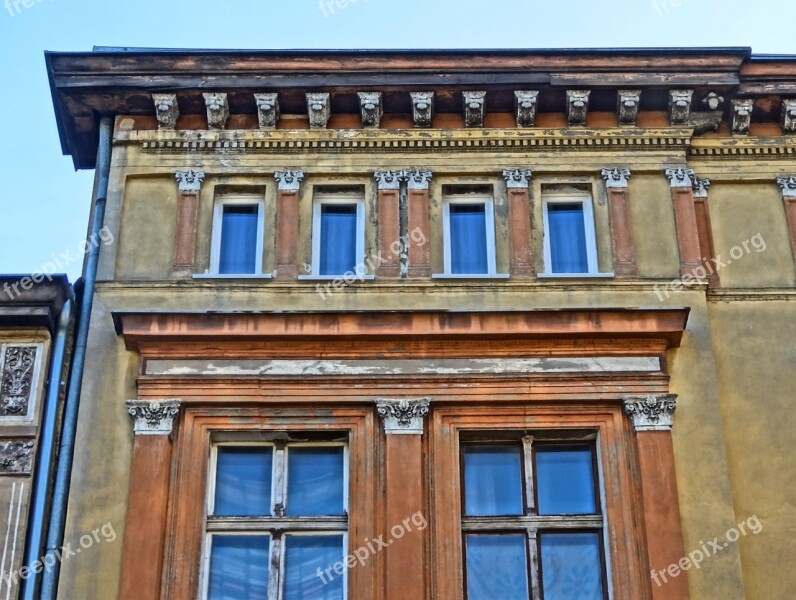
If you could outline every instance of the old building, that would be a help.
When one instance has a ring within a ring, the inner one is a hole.
[[[794,553],[793,399],[796,325],[796,57],[755,57],[748,49],[338,52],[165,51],[101,48],[91,53],[50,53],[46,57],[63,148],[78,169],[98,168],[94,229],[106,226],[116,241],[100,251],[64,542],[80,540],[106,523],[120,534],[88,545],[60,565],[59,596],[66,599],[441,599],[761,599],[789,597],[796,577],[787,566]]]

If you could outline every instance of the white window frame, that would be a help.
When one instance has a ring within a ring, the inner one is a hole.
[[[442,205],[443,213],[444,275],[434,275],[435,278],[489,278],[502,277],[497,273],[496,258],[494,210],[494,198],[490,195],[458,194],[444,196]],[[486,233],[487,273],[457,274],[452,273],[451,237],[450,224],[450,204],[484,204]]]
[[[265,198],[258,194],[231,194],[220,197],[215,201],[211,246],[210,274],[215,277],[225,278],[262,277],[264,242],[264,230]],[[222,236],[222,229],[224,206],[254,206],[257,205],[257,231],[255,263],[255,273],[227,274],[219,274]]]
[[[320,275],[321,241],[321,224],[322,206],[327,205],[356,205],[356,252],[357,262],[354,267],[354,274],[357,278],[364,279],[373,278],[367,276],[365,260],[365,201],[362,195],[349,193],[345,194],[326,193],[316,194],[313,204],[312,253],[311,272],[307,275],[299,275],[299,279],[311,279],[336,280],[351,272]]]
[[[592,196],[586,192],[581,194],[565,193],[551,193],[547,192],[542,195],[543,221],[543,246],[545,271],[539,274],[539,277],[577,277],[612,276],[613,274],[600,274],[596,238],[596,228]],[[588,270],[583,273],[560,273],[552,271],[552,255],[548,208],[549,204],[581,204],[583,208],[583,214],[587,264]]]

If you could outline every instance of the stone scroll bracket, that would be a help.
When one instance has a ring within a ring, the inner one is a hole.
[[[429,412],[430,398],[406,399],[383,399],[376,399],[377,412],[384,422],[385,434],[390,435],[422,435],[424,431],[424,421]]]
[[[673,424],[673,415],[675,411],[678,396],[674,394],[630,396],[623,398],[624,411],[631,419],[635,432],[650,431],[671,431]]]
[[[179,399],[170,399],[168,400],[128,400],[126,404],[128,413],[133,420],[135,435],[171,435],[183,401]]]

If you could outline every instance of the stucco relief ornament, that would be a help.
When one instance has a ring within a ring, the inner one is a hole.
[[[782,108],[781,123],[784,134],[791,134],[796,133],[796,99],[783,99],[782,104]]]
[[[181,400],[143,401],[127,400],[128,413],[134,419],[134,430],[137,435],[167,435],[171,433],[173,428],[173,423],[180,410]]]
[[[383,114],[382,101],[382,92],[359,92],[362,123],[363,127],[368,128],[378,128]]]
[[[326,128],[331,114],[330,97],[330,93],[307,93],[306,98],[308,109],[308,115],[311,128]]]
[[[471,128],[479,128],[484,126],[484,122],[486,103],[486,91],[464,91],[463,98],[465,122],[466,127]]]
[[[277,93],[263,93],[254,95],[258,113],[258,121],[260,129],[275,129],[280,117],[280,109]]]
[[[535,123],[535,118],[537,110],[538,91],[515,91],[515,106],[517,122],[517,127],[533,127]]]
[[[278,190],[285,191],[295,191],[299,190],[304,177],[304,172],[298,169],[290,170],[278,171],[274,173],[274,177],[277,182]]]
[[[783,177],[778,177],[777,182],[781,189],[783,197],[788,198],[796,198],[796,177],[792,176],[785,176]]]
[[[629,168],[618,168],[603,168],[601,171],[601,175],[605,182],[606,188],[628,188],[628,181],[631,175],[631,172]]]
[[[711,111],[716,110],[724,103],[724,97],[720,95],[715,92],[710,92],[702,101]]]
[[[34,444],[32,441],[22,440],[16,440],[0,443],[0,473],[5,474],[29,474],[32,470],[32,463]]]
[[[636,89],[634,90],[621,90],[618,92],[617,111],[618,119],[620,126],[635,126],[639,109],[640,103],[641,90]]]
[[[377,171],[373,174],[376,181],[378,190],[395,190],[400,189],[400,185],[401,181],[406,179],[406,171],[398,171],[387,170],[383,171]]]
[[[706,178],[702,178],[694,177],[693,184],[694,198],[707,198],[708,194],[711,184],[710,180]]]
[[[692,89],[683,89],[679,90],[671,90],[669,97],[669,106],[670,124],[673,126],[680,125],[684,126],[688,125],[690,116],[694,90]]]
[[[733,135],[744,136],[748,135],[751,122],[752,113],[755,100],[751,99],[736,99],[732,100],[732,109],[733,113],[732,122],[732,131]]]
[[[175,173],[175,177],[178,183],[178,188],[180,193],[198,193],[201,189],[202,183],[205,177],[205,173],[202,171],[186,170],[188,171],[179,171]]]
[[[37,347],[7,346],[2,373],[2,381],[0,387],[0,416],[19,416],[27,414],[33,382],[33,374],[35,366]]]
[[[590,90],[567,90],[567,110],[569,126],[585,126],[589,106]]]
[[[435,92],[423,92],[411,92],[410,94],[412,101],[414,126],[418,128],[430,128],[432,124]]]
[[[408,183],[408,190],[428,190],[433,176],[433,172],[429,170],[414,169],[405,172]]]
[[[506,185],[507,189],[528,189],[532,177],[532,173],[531,169],[521,169],[509,169],[503,170],[503,177],[506,181]]]
[[[670,182],[670,187],[687,187],[692,188],[695,175],[694,169],[678,167],[676,168],[669,168],[665,169],[665,174]]]
[[[667,431],[672,429],[673,417],[676,407],[677,394],[672,394],[660,395],[632,396],[623,398],[625,412],[631,418],[635,431]]]
[[[419,399],[402,399],[398,400],[382,399],[377,400],[377,412],[384,422],[385,431],[387,434],[422,435],[424,427],[424,418],[429,413],[430,398],[421,398]]]
[[[156,112],[156,116],[158,123],[158,128],[162,130],[174,130],[180,114],[176,94],[152,94],[152,97]]]
[[[209,129],[223,130],[229,117],[229,113],[228,98],[226,93],[214,93],[203,93],[206,106],[208,125]]]

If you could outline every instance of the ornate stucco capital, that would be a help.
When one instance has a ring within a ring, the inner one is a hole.
[[[383,419],[386,435],[422,435],[424,431],[424,418],[429,413],[430,398],[406,399],[383,399],[376,399],[377,413]]]
[[[525,169],[517,168],[515,169],[507,169],[503,170],[502,175],[506,182],[507,189],[522,189],[527,190],[530,184],[532,177],[532,173],[531,169]]]
[[[175,173],[175,177],[178,184],[179,193],[199,194],[203,181],[205,177],[205,173],[202,171],[186,170],[188,171],[178,171]]]
[[[283,191],[299,191],[301,183],[304,177],[304,174],[302,170],[297,169],[291,170],[289,169],[284,171],[278,171],[274,173],[274,177],[277,182],[278,190]]]
[[[628,181],[631,175],[631,172],[629,168],[614,167],[612,168],[605,168],[601,169],[601,175],[605,182],[606,188],[628,188]]]
[[[670,183],[670,187],[674,188],[677,187],[685,187],[692,188],[695,175],[695,170],[691,168],[676,167],[672,168],[666,168],[664,172]]]
[[[406,171],[399,171],[386,170],[382,171],[376,171],[373,178],[377,181],[377,190],[399,190],[401,181],[406,179]]]
[[[796,176],[783,176],[781,177],[777,177],[777,183],[781,189],[783,198],[787,198],[792,199],[796,198]]]
[[[676,407],[677,394],[665,394],[663,395],[629,396],[622,398],[625,412],[632,421],[635,431],[671,431],[673,423],[673,417]]]
[[[180,114],[176,94],[151,94],[155,108],[158,124],[158,128],[162,130],[174,130]]]
[[[693,182],[694,198],[707,198],[711,183],[710,179],[704,178],[694,177]]]
[[[168,435],[172,433],[174,423],[179,413],[182,401],[178,399],[145,401],[137,400],[127,400],[127,409],[134,422],[134,430],[136,435]]]
[[[411,169],[405,172],[408,183],[408,190],[428,190],[433,176],[432,170],[415,169]]]

